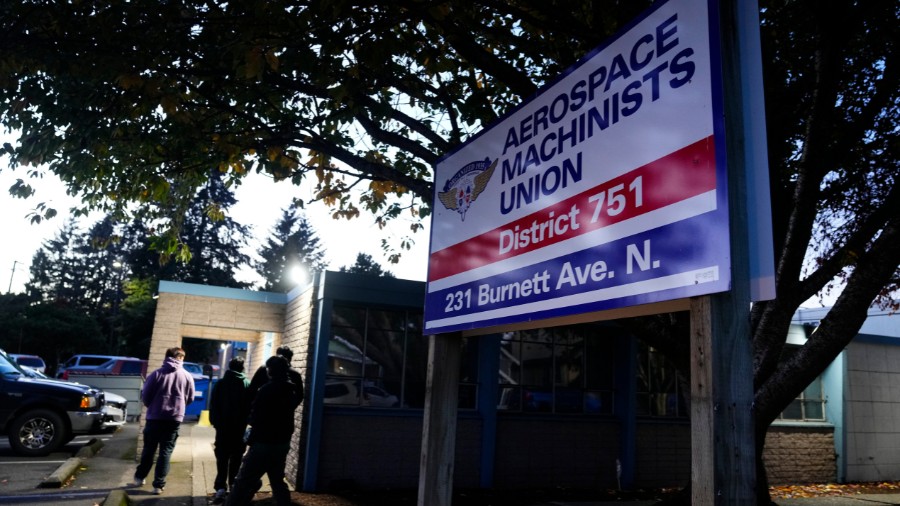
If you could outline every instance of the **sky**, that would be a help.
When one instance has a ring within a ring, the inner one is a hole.
[[[7,190],[20,178],[25,179],[26,170],[22,168],[13,171],[8,168],[8,160],[4,157],[0,161],[0,230],[3,245],[0,249],[0,293],[21,293],[29,277],[28,268],[33,255],[45,241],[56,235],[69,216],[68,210],[78,200],[65,194],[65,187],[59,180],[46,178],[32,185],[37,189],[37,195],[25,200],[11,197]],[[429,239],[428,222],[425,230],[416,232],[414,249],[404,252],[400,264],[390,264],[381,250],[381,239],[393,237],[398,239],[409,231],[409,222],[399,219],[381,231],[374,223],[374,218],[364,214],[353,220],[333,220],[323,204],[307,204],[305,213],[324,248],[330,271],[353,265],[359,252],[367,253],[385,269],[393,273],[397,278],[424,281],[426,277]],[[299,194],[304,190],[286,181],[276,183],[269,178],[251,173],[234,193],[238,202],[231,208],[230,215],[239,223],[252,226],[254,234],[252,251],[258,250],[258,240],[272,229],[294,196],[300,196],[309,202],[310,194]],[[38,202],[47,202],[59,212],[56,217],[38,224],[31,224],[27,216]],[[242,281],[253,281],[258,279],[254,273],[245,270],[237,277]],[[9,137],[0,135],[1,142],[12,142]],[[96,219],[83,222],[85,226],[94,223]]]

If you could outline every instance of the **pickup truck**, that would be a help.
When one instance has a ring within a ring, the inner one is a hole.
[[[4,351],[0,349],[0,435],[6,435],[14,452],[26,456],[45,456],[72,440],[76,435],[99,433],[103,431],[104,392],[89,386],[56,380],[29,377]]]

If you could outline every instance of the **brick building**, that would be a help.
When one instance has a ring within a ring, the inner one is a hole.
[[[325,271],[310,284],[282,294],[177,283],[161,282],[150,360],[187,337],[247,343],[248,368],[253,371],[282,343],[295,350],[293,365],[306,379],[307,399],[297,411],[297,427],[286,474],[294,488],[311,491],[351,486],[366,488],[417,488],[419,472],[428,345],[421,328],[425,283]],[[463,339],[454,479],[454,487],[560,487],[585,488],[681,486],[690,481],[691,437],[683,376],[656,350],[636,340],[613,322],[596,322]],[[772,483],[900,478],[900,429],[883,417],[900,415],[900,386],[900,360],[891,359],[900,349],[889,337],[860,337],[770,430],[765,456]],[[811,322],[797,322],[788,340],[800,345]]]

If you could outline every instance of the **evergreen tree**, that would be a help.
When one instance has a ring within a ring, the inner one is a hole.
[[[198,193],[191,203],[185,216],[181,231],[182,242],[188,247],[191,254],[190,260],[186,262],[169,262],[160,269],[166,275],[157,278],[191,283],[240,288],[246,288],[249,284],[235,280],[235,275],[241,267],[250,263],[249,257],[240,250],[246,245],[250,232],[249,227],[240,224],[227,215],[227,210],[236,203],[233,192],[224,184],[222,172],[212,171],[207,183]]]
[[[355,263],[349,267],[341,267],[340,272],[354,273],[393,278],[394,274],[389,271],[385,270],[375,261],[371,255],[360,252],[357,257]]]
[[[0,295],[0,348],[10,353],[32,353],[36,351],[26,339],[24,328],[26,323],[25,312],[29,302],[27,295],[23,294],[7,294]]]
[[[69,219],[52,239],[45,242],[41,250],[35,253],[30,266],[31,278],[26,285],[26,292],[36,300],[73,304],[82,307],[88,306],[86,296],[87,290],[84,283],[90,272],[89,267],[84,264],[79,257],[85,240],[79,231],[74,219]]]
[[[282,210],[282,215],[268,239],[258,252],[263,261],[256,263],[256,269],[265,280],[264,290],[271,291],[288,292],[296,286],[289,273],[294,267],[301,266],[311,273],[324,270],[326,266],[323,260],[325,253],[314,230],[306,217],[298,213],[294,207]]]

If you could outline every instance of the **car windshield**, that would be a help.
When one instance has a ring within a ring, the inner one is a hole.
[[[0,374],[6,375],[9,374],[17,374],[21,375],[23,373],[19,366],[2,350],[0,350]]]

